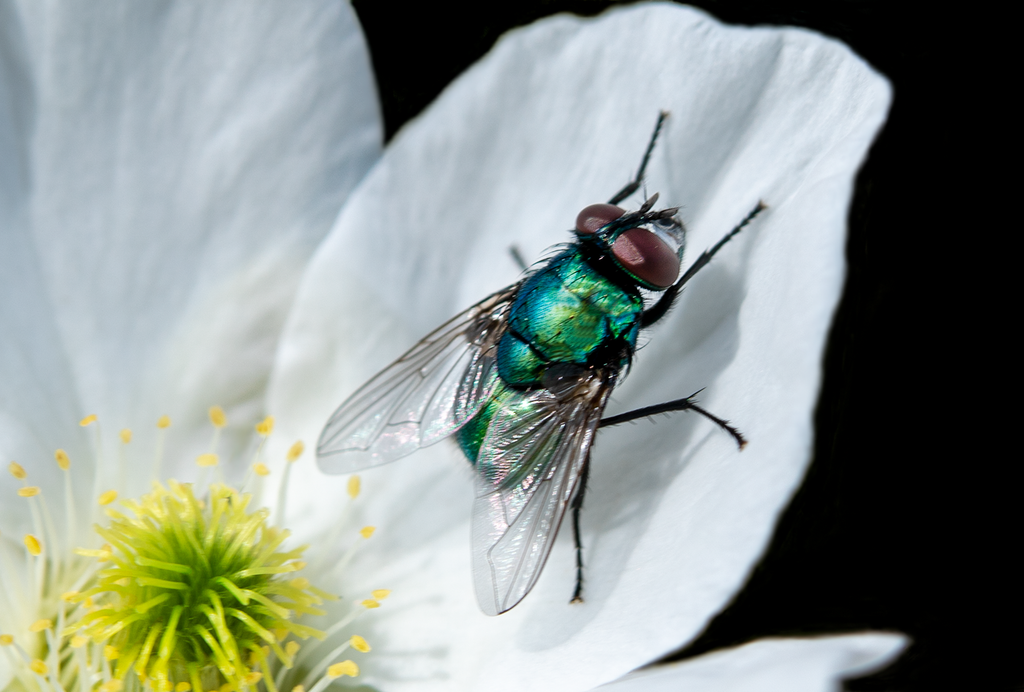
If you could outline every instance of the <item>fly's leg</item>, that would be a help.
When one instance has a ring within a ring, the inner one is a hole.
[[[519,269],[523,272],[527,271],[528,267],[521,253],[516,245],[513,245],[508,248],[513,260]]]
[[[762,211],[767,207],[762,200],[755,207],[745,218],[710,249],[703,252],[687,270],[678,281],[664,291],[662,295],[656,303],[642,313],[640,325],[643,328],[650,326],[665,316],[671,307],[684,285],[702,268],[707,265],[715,254],[731,239],[736,235]]]
[[[747,441],[739,430],[733,426],[728,421],[718,417],[696,404],[693,398],[703,390],[699,390],[692,395],[688,397],[638,409],[602,419],[599,423],[599,428],[612,426],[627,422],[668,412],[691,410],[709,419],[732,436],[736,441],[741,451],[746,446]]]
[[[649,143],[644,155],[636,177],[609,200],[609,204],[615,205],[625,199],[636,191],[640,186],[651,155],[664,122],[669,115],[668,111],[661,111]]]
[[[576,555],[576,565],[577,569],[575,589],[570,603],[583,603],[582,593],[583,585],[583,569],[582,546],[579,521],[589,473],[590,455],[589,449],[582,468],[578,482],[578,489],[572,501],[573,519],[573,532]]]

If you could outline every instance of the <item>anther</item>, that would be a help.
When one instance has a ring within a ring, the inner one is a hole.
[[[48,672],[48,666],[41,659],[35,659],[30,662],[29,667],[36,674],[41,676],[45,676]]]
[[[265,437],[270,435],[274,426],[274,416],[267,416],[266,418],[255,426],[256,432]]]
[[[212,406],[209,410],[209,419],[214,426],[218,428],[223,428],[228,424],[224,410],[219,406]]]
[[[22,466],[13,460],[8,467],[9,471],[13,477],[20,480],[24,480],[26,478],[27,474]]]
[[[40,494],[41,490],[38,486],[28,486],[20,488],[17,492],[19,496],[27,498],[36,496]]]
[[[254,465],[253,469],[256,474],[264,477],[270,475],[270,471],[268,467],[263,463],[261,462]]]
[[[129,428],[125,428],[120,431],[119,436],[121,440],[124,444],[130,443],[132,438],[132,432]]]
[[[52,621],[49,619],[40,619],[35,622],[29,627],[29,631],[33,633],[37,633],[42,631],[47,630],[52,628]]]
[[[79,425],[82,427],[86,427],[95,422],[98,418],[96,414],[90,414],[85,417],[80,421]]]
[[[304,443],[300,440],[294,443],[289,449],[286,456],[287,462],[296,462],[304,451]]]
[[[30,534],[26,534],[24,538],[24,543],[29,553],[33,556],[39,556],[42,551],[42,544],[36,537]]]
[[[383,600],[389,596],[392,590],[386,589],[373,590],[372,594],[373,598],[379,600]]]
[[[350,643],[353,648],[363,653],[370,652],[371,648],[364,638],[358,635],[353,635],[350,639]]]
[[[364,607],[368,609],[372,609],[380,607],[380,603],[373,599],[364,599],[361,603]]]
[[[68,456],[64,449],[57,449],[55,452],[55,459],[62,470],[68,470],[70,465],[70,461]]]
[[[351,499],[355,499],[360,494],[361,488],[361,480],[359,475],[352,475],[348,480],[347,487],[347,491]]]
[[[327,672],[328,676],[332,678],[337,678],[343,676],[357,677],[359,673],[359,668],[352,660],[347,660],[328,667]]]
[[[165,429],[171,426],[171,418],[167,415],[163,415],[157,420],[156,426],[160,429]]]
[[[375,526],[366,526],[360,529],[360,533],[365,540],[371,537],[375,531]]]
[[[106,506],[110,504],[117,498],[117,494],[116,490],[111,489],[101,494],[98,499],[98,504],[101,506]]]
[[[206,453],[198,456],[196,460],[197,465],[201,467],[212,467],[218,465],[218,455],[214,453]]]
[[[13,644],[14,640],[13,636],[9,634],[2,634],[0,637],[0,646],[9,646]]]

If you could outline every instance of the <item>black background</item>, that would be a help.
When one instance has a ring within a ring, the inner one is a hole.
[[[965,192],[983,172],[964,163],[981,138],[974,94],[992,65],[972,66],[966,61],[977,47],[969,6],[952,15],[929,3],[922,12],[893,9],[893,2],[728,2],[692,2],[727,23],[802,26],[844,41],[894,84],[891,115],[859,174],[849,220],[847,284],[826,346],[824,383],[817,409],[814,460],[805,483],[782,518],[769,549],[746,586],[695,642],[668,658],[675,661],[761,637],[886,630],[908,633],[914,642],[901,659],[884,671],[845,684],[857,691],[992,690],[1024,689],[1018,570],[1011,569],[1011,555],[1021,553],[1016,468],[1021,454],[1007,455],[999,444],[1012,436],[997,400],[985,394],[1013,386],[980,374],[993,368],[999,350],[985,348],[985,317],[977,305],[1000,299],[972,289],[984,282],[990,230],[971,209],[976,200]],[[354,2],[373,55],[388,138],[491,47],[503,32],[562,10],[592,16],[614,2],[510,2],[504,6],[384,2]]]

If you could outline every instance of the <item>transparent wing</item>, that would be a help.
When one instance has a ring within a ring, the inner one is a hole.
[[[320,468],[328,473],[348,473],[398,459],[453,433],[474,415],[490,396],[497,378],[496,359],[497,344],[506,327],[508,310],[518,284],[492,295],[444,324],[364,385],[339,406],[322,430],[317,449]]]
[[[594,374],[582,378],[571,393],[558,397],[548,389],[521,392],[496,414],[488,429],[477,462],[477,496],[473,506],[472,543],[474,580],[480,607],[486,614],[497,615],[515,606],[534,586],[550,552],[566,509],[574,494],[612,384],[610,377]]]

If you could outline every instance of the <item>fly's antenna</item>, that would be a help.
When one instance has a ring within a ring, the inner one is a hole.
[[[662,110],[659,114],[655,127],[648,145],[644,154],[639,168],[637,174],[634,179],[609,200],[609,204],[616,205],[627,197],[634,193],[640,187],[648,164],[664,122],[669,116],[669,111]]]

